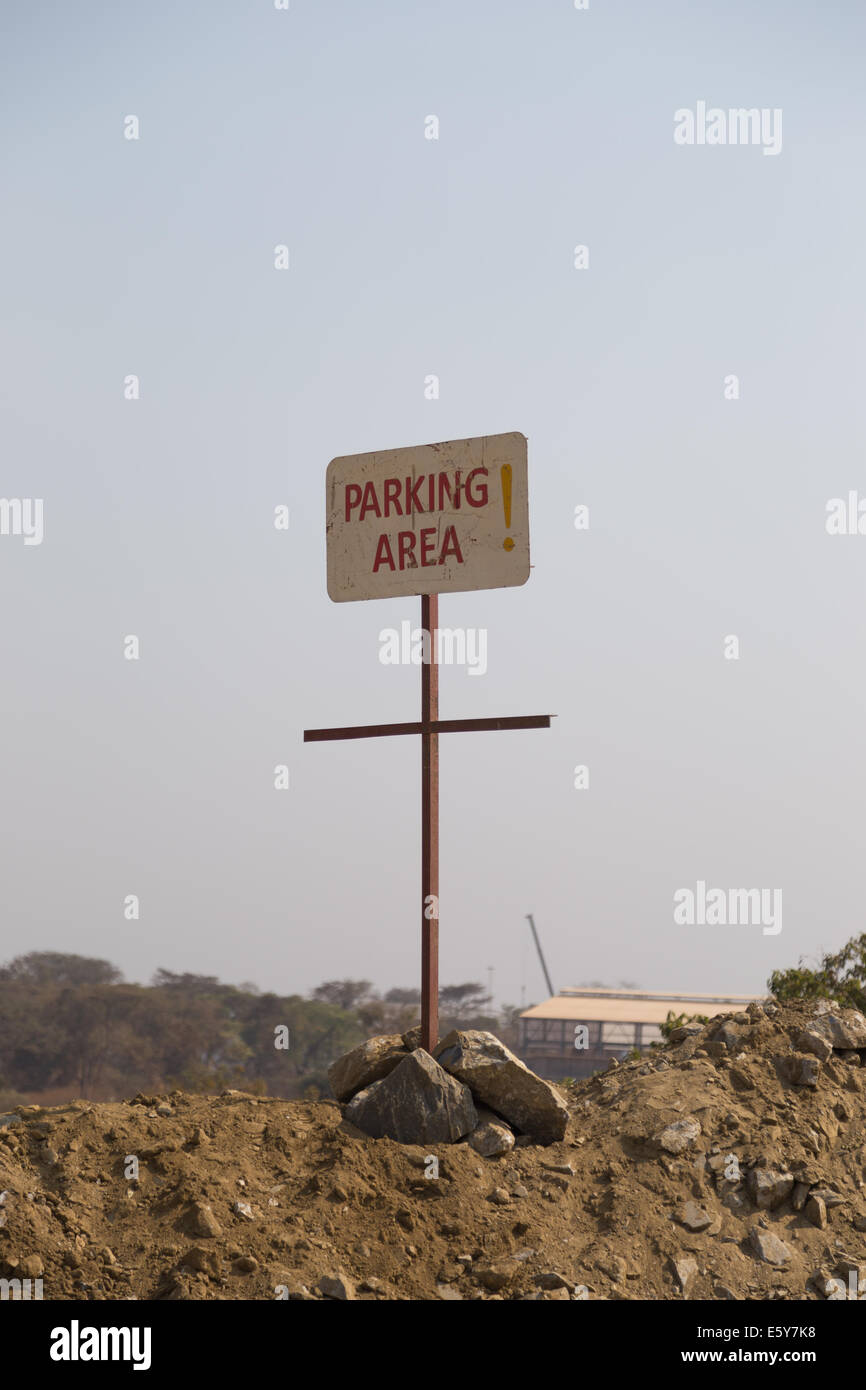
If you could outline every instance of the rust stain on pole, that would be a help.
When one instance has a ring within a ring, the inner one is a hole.
[[[421,1046],[431,1054],[438,1040],[438,943],[439,931],[438,910],[439,888],[439,767],[438,732],[433,732],[430,726],[438,720],[438,665],[437,661],[438,595],[422,595],[422,627],[429,635],[429,662],[421,662],[422,794],[422,929]]]

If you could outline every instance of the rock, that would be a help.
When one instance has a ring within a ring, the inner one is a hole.
[[[237,1201],[233,1204],[233,1208],[234,1213],[241,1216],[245,1219],[250,1221],[254,1220],[254,1215],[250,1204],[241,1201]]]
[[[350,1301],[355,1299],[355,1288],[353,1282],[340,1271],[336,1276],[323,1276],[315,1287],[327,1298],[343,1301]]]
[[[677,1044],[682,1042],[691,1037],[701,1033],[704,1025],[697,1023],[683,1025],[672,1031],[669,1037],[669,1042],[673,1044]]]
[[[754,1080],[748,1071],[741,1067],[731,1067],[729,1074],[731,1083],[735,1090],[740,1091],[750,1091],[755,1089],[755,1084]]]
[[[568,1117],[567,1106],[551,1084],[537,1076],[490,1032],[453,1030],[436,1048],[436,1058],[445,1070],[469,1087],[475,1097],[536,1142],[546,1144],[562,1139],[565,1133]]]
[[[605,1255],[598,1261],[598,1268],[615,1284],[619,1284],[628,1277],[628,1265],[623,1257],[616,1255]]]
[[[819,1011],[809,1024],[809,1031],[817,1034],[830,1043],[833,1048],[852,1050],[866,1048],[866,1018],[855,1009],[839,1009],[838,1012],[831,1008]]]
[[[436,1291],[438,1298],[444,1301],[462,1301],[463,1295],[456,1289],[447,1284],[440,1283],[436,1285]]]
[[[255,1274],[259,1268],[259,1263],[253,1256],[240,1256],[233,1261],[232,1269],[232,1273],[246,1275]]]
[[[754,1225],[749,1232],[749,1242],[754,1252],[759,1258],[767,1263],[778,1266],[783,1266],[792,1258],[792,1252],[788,1246],[771,1232]]]
[[[849,1283],[857,1282],[857,1291],[862,1293],[866,1284],[866,1265],[861,1258],[845,1254],[839,1254],[835,1268],[835,1272],[842,1275]]]
[[[480,1156],[488,1158],[497,1157],[509,1152],[514,1148],[515,1140],[513,1133],[507,1126],[501,1125],[482,1124],[476,1127],[469,1137],[468,1143]]]
[[[43,1262],[39,1255],[35,1254],[30,1254],[20,1259],[15,1271],[16,1276],[26,1278],[38,1278],[42,1276],[44,1272]]]
[[[406,1051],[414,1051],[421,1046],[421,1024],[419,1023],[403,1034],[401,1040]]]
[[[504,1206],[509,1204],[511,1200],[511,1196],[505,1188],[496,1187],[489,1198],[495,1204]]]
[[[515,1137],[507,1123],[485,1107],[477,1107],[478,1123],[469,1136],[468,1142],[475,1152],[484,1157],[496,1157],[511,1151],[515,1144]]]
[[[193,1204],[186,1216],[187,1228],[191,1234],[207,1237],[216,1237],[222,1235],[222,1228],[213,1213],[209,1205],[201,1202]]]
[[[713,1218],[694,1201],[690,1201],[685,1204],[678,1219],[682,1225],[692,1232],[700,1232],[705,1230],[713,1224]]]
[[[375,1138],[387,1137],[403,1143],[414,1144],[453,1143],[476,1127],[477,1117],[470,1089],[451,1076],[424,1049],[418,1048],[413,1052],[405,1054],[393,1070],[354,1096],[344,1110],[345,1118],[365,1133]]]
[[[771,1210],[780,1205],[792,1192],[794,1185],[793,1175],[789,1173],[781,1173],[772,1169],[754,1168],[748,1173],[746,1181],[749,1194],[755,1205],[762,1210]]]
[[[156,1112],[158,1116],[167,1117],[172,1116],[174,1112],[171,1106],[166,1103],[161,1103],[156,1108]]]
[[[339,1102],[344,1103],[357,1093],[390,1074],[408,1054],[401,1035],[380,1035],[372,1038],[338,1059],[328,1070],[328,1078],[335,1096]]]
[[[795,1211],[799,1211],[803,1209],[809,1194],[809,1183],[799,1181],[795,1183],[791,1199],[791,1203],[792,1207]]]
[[[805,1205],[805,1215],[812,1225],[820,1229],[824,1229],[827,1224],[827,1210],[824,1201],[819,1197],[811,1195]]]
[[[831,1208],[846,1204],[847,1199],[831,1189],[821,1187],[816,1187],[812,1189],[811,1195],[816,1197],[822,1200],[829,1211]]]
[[[838,1277],[834,1278],[818,1275],[815,1279],[820,1290],[829,1301],[836,1301],[847,1300],[848,1296],[843,1282]]]
[[[795,1045],[800,1052],[812,1054],[818,1057],[820,1061],[827,1061],[832,1055],[832,1045],[820,1034],[811,1030],[804,1030],[799,1033],[795,1040]]]
[[[817,1128],[828,1140],[831,1146],[835,1143],[837,1137],[839,1132],[839,1126],[837,1121],[831,1112],[823,1111],[816,1116],[815,1123]]]
[[[673,1271],[683,1293],[687,1293],[689,1286],[698,1273],[698,1266],[696,1260],[691,1257],[683,1257],[671,1260]]]
[[[688,1116],[668,1126],[655,1136],[655,1141],[659,1147],[671,1154],[676,1155],[680,1154],[693,1145],[701,1133],[701,1126],[695,1117]]]
[[[817,1057],[810,1055],[795,1054],[779,1058],[781,1074],[793,1085],[802,1086],[817,1087],[821,1064]]]
[[[474,1271],[476,1278],[485,1288],[492,1292],[499,1292],[509,1284],[517,1271],[518,1266],[503,1262],[481,1267]]]
[[[194,1246],[181,1259],[180,1264],[198,1272],[217,1277],[220,1272],[220,1263],[216,1252],[200,1246]]]
[[[539,1273],[536,1277],[535,1282],[538,1287],[546,1290],[565,1289],[570,1292],[574,1290],[574,1285],[556,1271],[546,1271]]]

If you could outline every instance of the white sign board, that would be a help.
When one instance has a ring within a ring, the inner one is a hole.
[[[331,600],[338,602],[524,585],[530,574],[528,507],[527,442],[524,434],[510,433],[334,458],[327,467],[327,588]]]

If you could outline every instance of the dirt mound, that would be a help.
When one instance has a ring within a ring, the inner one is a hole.
[[[45,1299],[501,1298],[744,1299],[842,1297],[866,1286],[866,1227],[863,1064],[866,1046],[858,1016],[815,1003],[788,1007],[751,1005],[747,1014],[727,1015],[641,1061],[615,1066],[587,1081],[559,1087],[571,1111],[565,1139],[545,1148],[524,1142],[496,1159],[482,1159],[465,1144],[416,1147],[365,1137],[343,1121],[337,1104],[289,1102],[228,1091],[217,1099],[179,1093],[122,1103],[20,1108],[0,1122],[0,1277],[42,1279]]]

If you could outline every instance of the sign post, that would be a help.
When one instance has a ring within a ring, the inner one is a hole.
[[[429,634],[430,661],[421,663],[421,710],[422,736],[421,816],[422,938],[421,968],[422,1046],[430,1053],[438,1038],[439,838],[439,760],[438,733],[433,731],[433,723],[438,720],[438,679],[439,669],[437,657],[438,595],[422,595],[422,630]]]
[[[420,734],[422,758],[421,801],[422,894],[421,1046],[431,1053],[438,1039],[439,843],[439,733],[548,728],[552,715],[442,721],[438,709],[438,593],[522,585],[530,576],[526,437],[512,433],[332,459],[327,471],[327,582],[329,597],[338,602],[421,594],[422,653],[420,722],[304,730],[304,742]]]

